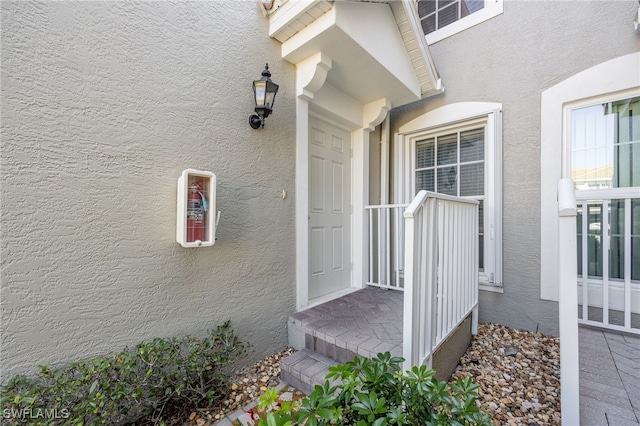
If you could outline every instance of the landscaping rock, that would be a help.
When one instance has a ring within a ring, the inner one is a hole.
[[[491,414],[496,425],[514,424],[523,425],[560,425],[559,368],[559,342],[557,338],[491,324],[480,324],[478,335],[473,338],[471,345],[461,360],[451,379],[462,378],[468,375],[472,376],[474,383],[479,385],[479,405]]]
[[[495,425],[560,425],[559,358],[559,343],[557,338],[491,324],[480,324],[478,335],[473,337],[472,343],[461,360],[451,379],[462,378],[470,375],[479,387],[477,404],[492,415]],[[212,418],[218,420],[243,408],[247,411],[267,388],[278,386],[280,373],[279,361],[294,351],[288,348],[238,372],[229,385],[229,394],[224,402],[225,409],[214,413],[204,411],[193,414],[184,422],[184,426],[196,426],[199,419],[207,421]],[[290,391],[283,391],[282,398],[289,399]],[[237,417],[231,416],[237,425],[243,422]],[[244,416],[245,424],[249,424],[250,416]]]

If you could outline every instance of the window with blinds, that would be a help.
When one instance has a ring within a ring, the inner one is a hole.
[[[486,102],[461,102],[444,105],[427,112],[400,127],[396,147],[396,202],[405,203],[410,202],[420,190],[477,200],[479,204],[479,281],[483,290],[502,292],[502,104]]]
[[[483,212],[485,193],[485,126],[450,132],[416,141],[415,162],[415,185],[416,191],[425,190],[455,196],[465,197],[478,200],[480,204],[479,221],[479,259],[480,269],[484,270],[484,227]]]
[[[454,22],[484,8],[484,0],[417,0],[418,13],[420,17],[423,30],[425,34],[429,34]]]
[[[415,0],[415,4],[422,28],[428,43],[433,43],[450,36],[454,34],[500,14],[503,12],[503,0]]]

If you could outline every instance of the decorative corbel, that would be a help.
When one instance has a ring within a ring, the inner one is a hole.
[[[376,126],[378,126],[384,120],[391,108],[391,104],[389,100],[385,98],[383,98],[376,101],[371,102],[365,105],[363,109],[363,129],[366,131],[374,131]]]
[[[332,61],[330,57],[321,51],[296,64],[297,69],[296,78],[296,95],[308,101],[313,100],[316,92],[324,85],[329,71],[332,67]]]

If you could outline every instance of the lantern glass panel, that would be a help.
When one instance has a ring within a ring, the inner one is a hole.
[[[267,81],[267,89],[266,94],[265,105],[270,111],[273,107],[274,102],[276,94],[278,90],[278,85],[270,81]]]
[[[263,80],[256,80],[253,84],[254,88],[255,104],[257,108],[263,108],[265,105],[266,96],[267,82]]]

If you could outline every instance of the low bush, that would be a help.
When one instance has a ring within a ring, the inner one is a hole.
[[[184,412],[194,408],[213,407],[225,397],[226,383],[231,364],[244,354],[246,347],[237,337],[227,321],[208,333],[206,337],[201,339],[190,336],[171,338],[158,338],[140,343],[134,349],[127,348],[119,353],[73,362],[59,369],[41,365],[39,374],[35,377],[15,376],[0,391],[0,404],[3,419],[11,424],[68,424],[81,425],[124,424],[136,422],[163,424],[163,414],[177,411]]]
[[[317,385],[309,396],[296,403],[278,400],[278,393],[273,390],[264,394],[258,406],[262,409],[273,409],[259,422],[259,426],[289,426],[303,423],[309,426],[326,425],[382,426],[391,425],[469,425],[488,426],[493,424],[489,415],[481,411],[476,404],[478,385],[473,384],[470,377],[448,384],[434,378],[435,372],[423,366],[415,367],[403,374],[400,367],[404,359],[392,356],[387,352],[370,360],[357,357],[352,361],[331,367],[324,386]],[[331,385],[329,380],[337,384]]]

